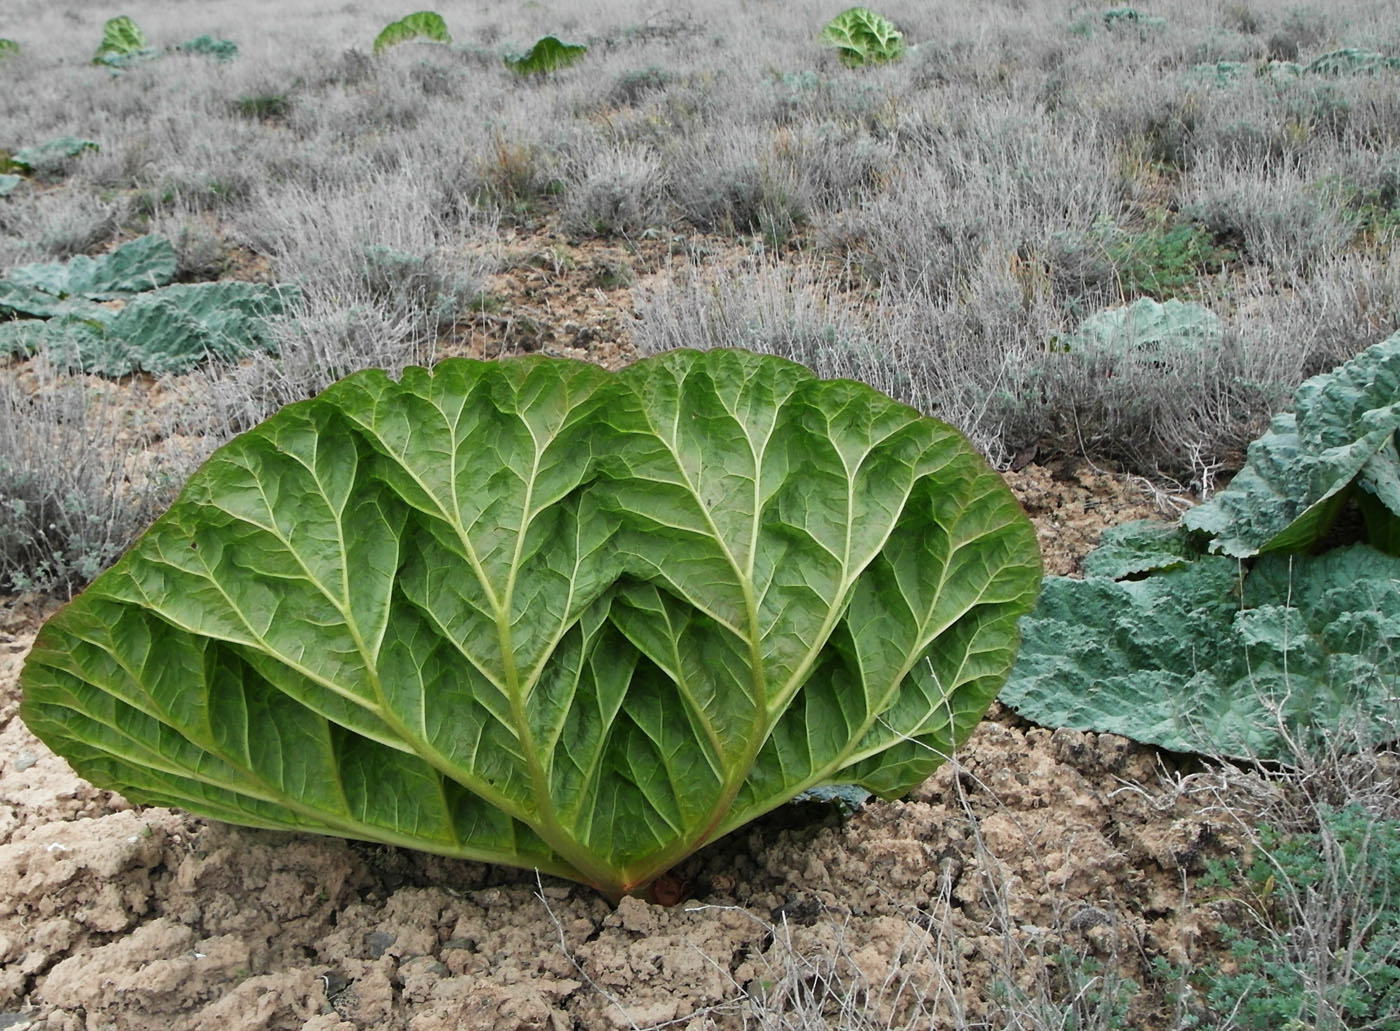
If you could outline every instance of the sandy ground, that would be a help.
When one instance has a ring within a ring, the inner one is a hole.
[[[843,999],[880,1023],[926,1013],[934,1026],[975,1025],[1054,988],[1065,957],[1092,957],[1101,969],[1147,984],[1154,958],[1187,963],[1201,944],[1202,920],[1184,893],[1189,878],[1237,839],[1229,817],[1210,807],[1212,774],[1117,737],[1036,728],[996,708],[962,753],[905,801],[869,803],[848,819],[824,805],[788,806],[699,853],[675,872],[687,901],[666,908],[628,899],[615,908],[587,889],[524,873],[338,840],[239,829],[165,809],[138,809],[87,784],[31,736],[18,717],[18,670],[49,605],[14,597],[0,599],[0,1029],[414,1029],[717,1028],[770,1026],[824,1009],[835,1027]],[[1051,572],[1072,572],[1105,525],[1153,513],[1148,499],[1124,477],[1065,464],[1029,467],[1008,477],[1038,525]],[[1145,992],[1134,1004],[1134,1026],[1152,1028],[1165,1019],[1160,993]]]

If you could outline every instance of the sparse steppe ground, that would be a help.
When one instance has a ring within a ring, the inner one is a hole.
[[[0,150],[72,134],[102,148],[40,170],[0,202],[0,268],[100,252],[151,231],[176,243],[182,282],[224,278],[300,284],[304,307],[279,330],[280,353],[167,378],[74,376],[38,358],[0,358],[0,694],[0,1026],[123,1028],[967,1027],[1104,1028],[1249,1027],[1249,1015],[1209,1003],[1204,971],[1230,962],[1218,927],[1266,910],[1197,883],[1211,859],[1255,857],[1260,825],[1315,833],[1329,808],[1361,803],[1381,826],[1400,817],[1394,752],[1302,757],[1295,769],[1250,769],[1162,753],[1112,737],[1032,727],[996,712],[959,757],[905,802],[871,805],[846,822],[810,809],[780,813],[700,854],[684,872],[694,902],[668,910],[629,902],[615,912],[587,892],[515,873],[349,844],[236,830],[161,809],[139,812],[75,779],[20,724],[13,680],[40,618],[119,553],[212,448],[276,410],[359,368],[533,351],[610,364],[668,346],[751,346],[864,380],[960,427],[1003,470],[1036,521],[1050,572],[1070,573],[1104,526],[1190,504],[1238,466],[1243,448],[1298,384],[1400,327],[1400,73],[1214,84],[1196,65],[1307,59],[1349,45],[1400,57],[1400,5],[1390,2],[1141,4],[1165,26],[1105,25],[1100,6],[1036,1],[878,4],[919,48],[891,67],[846,70],[813,39],[839,3],[436,5],[454,33],[453,47],[408,44],[371,58],[373,34],[406,11],[380,5],[7,3],[0,25],[24,50],[0,63]],[[1227,323],[1220,349],[1102,364],[1056,347],[1088,314],[1141,296],[1202,302]],[[1322,933],[1365,872],[1333,860],[1319,886],[1295,889],[1302,930],[1269,926],[1294,942],[1306,988],[1350,977],[1346,953]],[[207,33],[239,43],[235,62],[170,54],[115,74],[87,63],[106,18],[129,13],[158,47]],[[498,59],[548,31],[592,47],[584,63],[539,81],[519,81]]]

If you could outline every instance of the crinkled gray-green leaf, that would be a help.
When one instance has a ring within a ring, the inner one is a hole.
[[[1112,527],[1105,531],[1099,544],[1083,561],[1083,572],[1086,577],[1117,579],[1179,567],[1203,554],[1203,545],[1179,524],[1152,520],[1137,520]]]
[[[1305,73],[1335,77],[1344,75],[1371,74],[1400,69],[1400,58],[1389,57],[1375,51],[1359,48],[1343,48],[1320,56],[1308,63],[1303,69]]]
[[[1084,320],[1077,332],[1061,339],[1061,345],[1067,350],[1092,354],[1133,354],[1151,356],[1218,347],[1224,336],[1224,327],[1219,317],[1200,304],[1171,300],[1159,302],[1146,297],[1129,304],[1101,311]]]
[[[547,35],[536,41],[528,51],[522,54],[508,54],[503,57],[503,62],[516,73],[523,75],[543,74],[567,67],[581,60],[589,49],[585,44],[566,43],[551,35]]]
[[[201,55],[213,57],[221,63],[235,59],[239,52],[236,44],[231,41],[203,34],[180,44],[175,49],[180,53]]]
[[[1030,720],[1046,726],[1115,733],[1177,751],[1285,761],[1336,735],[1338,727],[1365,726],[1380,739],[1395,738],[1400,685],[1393,645],[1400,637],[1400,561],[1363,544],[1314,556],[1266,555],[1245,575],[1237,561],[1215,555],[1138,581],[1047,577],[1038,610],[1024,621],[1022,653],[1000,699]]]
[[[857,67],[872,63],[883,63],[898,59],[906,49],[902,33],[888,18],[865,7],[852,7],[840,13],[824,26],[818,38],[820,42],[836,48],[841,62],[849,67]]]
[[[784,359],[722,350],[665,352],[616,373],[567,359],[449,360],[393,379],[378,370],[354,375],[311,401],[292,405],[217,451],[134,549],[45,625],[23,668],[23,719],[88,779],[144,804],[177,805],[235,823],[355,837],[543,871],[592,884],[612,895],[639,891],[694,850],[808,789],[847,784],[892,797],[920,782],[970,733],[1005,678],[1040,577],[1035,534],[1011,493],[955,430],[849,380],[824,381]]]
[[[10,157],[9,162],[10,166],[25,172],[31,172],[53,166],[86,152],[99,150],[100,146],[96,141],[70,136],[63,136],[32,146],[22,148]]]
[[[256,350],[274,351],[276,341],[266,320],[285,313],[297,296],[294,288],[237,282],[215,282],[172,286],[135,297],[117,313],[99,307],[50,319],[31,347],[42,347],[54,365],[110,376],[120,376],[138,372],[165,374],[185,372],[206,359],[233,361]]]
[[[16,267],[0,280],[0,313],[43,318],[63,314],[73,308],[67,299],[106,300],[117,299],[165,285],[173,278],[177,265],[177,257],[169,241],[162,236],[148,235],[129,242],[98,258],[80,255],[62,263],[40,263]]]
[[[372,48],[374,54],[378,55],[386,48],[412,40],[423,40],[446,44],[451,43],[452,38],[441,15],[435,12],[426,10],[413,13],[386,26],[375,39]]]
[[[1400,426],[1400,334],[1396,334],[1336,369],[1305,381],[1294,394],[1294,411],[1274,417],[1269,430],[1249,446],[1245,465],[1224,491],[1185,514],[1184,523],[1189,528],[1213,536],[1212,551],[1244,558],[1265,552],[1305,550],[1324,536],[1353,489],[1369,493],[1400,519],[1400,463],[1394,438]]]

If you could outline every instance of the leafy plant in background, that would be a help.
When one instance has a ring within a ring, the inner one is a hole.
[[[1226,489],[1184,515],[1185,527],[1211,536],[1210,551],[1241,558],[1276,551],[1304,553],[1326,538],[1348,500],[1355,499],[1365,523],[1365,541],[1391,554],[1400,554],[1400,457],[1396,448],[1396,433],[1400,426],[1400,337],[1399,333],[1329,373],[1306,380],[1295,393],[1293,411],[1276,416],[1265,434],[1250,444],[1245,465]]]
[[[92,63],[117,68],[154,56],[156,51],[148,47],[144,34],[136,23],[128,16],[122,15],[105,22],[102,39],[92,59]]]
[[[1097,355],[1131,353],[1150,356],[1218,347],[1224,336],[1224,327],[1220,319],[1202,305],[1174,300],[1159,303],[1148,298],[1142,298],[1128,305],[1103,310],[1084,320],[1074,334],[1059,338],[1058,347],[1062,351]]]
[[[157,374],[186,371],[208,357],[233,360],[255,349],[271,350],[275,345],[265,320],[288,312],[298,297],[294,287],[228,282],[167,286],[175,275],[178,257],[167,239],[151,235],[130,242],[99,258],[80,256],[65,263],[44,263],[18,267],[0,281],[0,315],[14,316],[12,321],[0,322],[0,354],[31,355],[41,350],[57,365],[116,377],[143,370]],[[98,302],[125,301],[119,311]]]
[[[724,350],[665,352],[616,373],[566,359],[451,360],[392,379],[378,370],[353,375],[311,401],[295,404],[219,450],[130,552],[43,628],[22,672],[24,720],[85,776],[142,803],[177,805],[235,823],[363,838],[466,858],[532,868],[591,884],[614,897],[640,890],[690,853],[809,788],[846,783],[892,797],[921,782],[972,730],[1004,679],[1040,578],[1035,533],[1009,491],[956,431],[850,380],[825,381],[781,358]]]
[[[574,65],[586,55],[588,48],[585,44],[565,43],[550,34],[539,39],[529,50],[522,54],[508,54],[502,59],[507,66],[520,75],[537,75],[551,72]]]
[[[17,171],[27,174],[57,166],[86,152],[99,150],[100,146],[96,141],[68,136],[53,139],[41,144],[21,148],[0,164],[5,171]]]
[[[1052,726],[1117,733],[1174,750],[1285,761],[1326,740],[1340,726],[1366,727],[1382,739],[1395,734],[1400,676],[1391,648],[1400,635],[1400,468],[1395,445],[1400,422],[1400,333],[1334,370],[1304,382],[1295,394],[1293,411],[1275,417],[1269,431],[1250,446],[1246,465],[1226,489],[1185,515],[1180,526],[1130,524],[1111,533],[1085,561],[1086,579],[1048,578],[1037,610],[1023,623],[1024,645],[1002,700],[1033,721]],[[1339,517],[1350,500],[1359,510],[1355,531],[1344,534]]]
[[[179,53],[202,55],[213,57],[221,62],[227,62],[236,58],[238,54],[238,46],[231,41],[204,34],[194,38],[175,47]]]
[[[1344,48],[1319,56],[1304,66],[1303,73],[1333,77],[1361,74],[1370,75],[1400,69],[1400,58],[1389,57],[1377,52],[1360,48]]]
[[[1400,1023],[1400,912],[1394,904],[1400,893],[1400,821],[1375,815],[1359,804],[1339,809],[1323,808],[1317,831],[1287,832],[1265,824],[1247,865],[1233,858],[1213,864],[1198,886],[1226,893],[1224,899],[1243,911],[1244,918],[1222,923],[1219,929],[1229,947],[1229,965],[1210,964],[1197,979],[1209,1008],[1243,1031],[1268,1031],[1300,1027],[1391,1028]]]
[[[1222,265],[1237,259],[1238,255],[1229,249],[1217,247],[1208,231],[1196,224],[1186,223],[1167,228],[1156,227],[1140,233],[1130,233],[1115,229],[1107,234],[1103,244],[1108,257],[1118,274],[1121,288],[1126,295],[1141,295],[1161,300],[1177,297],[1192,290],[1203,273],[1219,270]]]
[[[889,62],[902,57],[906,48],[902,33],[888,18],[865,7],[852,7],[839,14],[824,26],[818,38],[820,42],[836,48],[841,62],[848,67],[860,67],[868,64]]]
[[[72,310],[77,302],[113,300],[165,285],[173,279],[178,262],[174,249],[164,237],[148,235],[129,242],[98,258],[79,256],[62,263],[40,263],[16,267],[0,280],[0,315],[45,318]]]
[[[0,61],[8,57],[17,56],[21,50],[20,46],[15,40],[7,38],[0,38]]]
[[[435,12],[426,10],[413,13],[386,26],[375,39],[372,48],[373,53],[377,55],[390,46],[413,40],[424,40],[446,44],[452,43],[452,38],[441,15]]]

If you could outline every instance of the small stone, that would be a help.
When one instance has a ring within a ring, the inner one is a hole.
[[[21,772],[27,770],[35,765],[38,761],[38,756],[32,752],[27,750],[22,750],[16,757],[13,764],[15,770]],[[0,1023],[0,1029],[11,1025]],[[0,1014],[0,1019],[3,1019],[4,1015]]]
[[[393,944],[396,939],[396,935],[382,931],[376,931],[367,935],[366,941],[369,949],[371,958],[381,958],[389,946]]]

